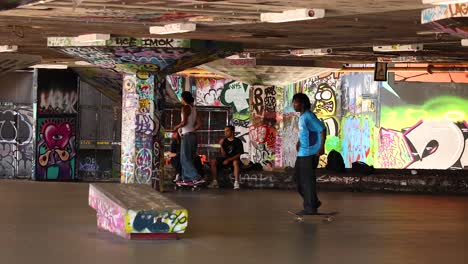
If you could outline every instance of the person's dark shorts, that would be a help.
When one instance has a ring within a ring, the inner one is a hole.
[[[218,170],[221,169],[227,168],[234,169],[233,165],[233,161],[231,161],[228,165],[224,165],[223,162],[228,158],[222,157],[217,157],[216,160],[217,162],[217,166]],[[240,160],[239,161],[240,163]]]

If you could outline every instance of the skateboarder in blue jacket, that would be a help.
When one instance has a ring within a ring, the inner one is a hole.
[[[326,137],[326,129],[323,123],[317,118],[315,114],[310,111],[311,105],[308,96],[302,93],[294,94],[293,101],[294,110],[300,113],[299,124],[299,140],[297,143],[296,147],[298,154],[295,165],[297,185],[299,194],[303,197],[303,205],[304,209],[296,214],[301,215],[310,215],[317,214],[317,211],[321,204],[317,196],[316,185],[316,177],[315,170],[318,165],[320,155],[324,154],[324,145]]]

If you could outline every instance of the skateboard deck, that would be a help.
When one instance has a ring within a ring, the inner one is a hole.
[[[319,213],[312,215],[299,215],[291,211],[288,211],[289,214],[293,215],[296,221],[301,222],[305,222],[305,219],[320,219],[325,222],[332,222],[336,219],[333,217],[339,213],[337,212],[333,212]]]
[[[203,185],[207,182],[204,181],[202,181],[197,183],[189,182],[176,182],[174,186],[174,188],[175,190],[185,188],[191,188],[193,192],[194,191],[197,190]]]

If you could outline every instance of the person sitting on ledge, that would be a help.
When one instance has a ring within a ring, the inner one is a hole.
[[[234,126],[226,126],[224,130],[225,135],[224,139],[220,140],[221,152],[222,156],[215,159],[211,161],[211,172],[213,179],[211,183],[208,187],[211,188],[218,188],[218,173],[220,169],[229,167],[233,168],[233,173],[235,178],[234,187],[235,190],[240,189],[239,181],[240,163],[241,165],[240,157],[244,152],[243,145],[242,141],[234,136],[235,132]]]

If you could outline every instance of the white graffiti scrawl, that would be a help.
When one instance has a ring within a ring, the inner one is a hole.
[[[468,127],[460,128],[454,123],[448,120],[431,120],[427,121],[421,121],[405,133],[405,136],[413,146],[416,152],[412,154],[420,157],[414,161],[408,168],[421,168],[442,169],[446,169],[450,168],[454,165],[461,159],[461,164],[466,164],[468,163],[465,159],[466,155],[462,155],[466,146],[465,145],[466,140],[464,134],[468,133]]]
[[[40,108],[42,112],[58,112],[66,114],[74,114],[78,112],[75,107],[78,101],[78,94],[74,91],[68,92],[64,92],[57,90],[51,90],[47,92],[42,92],[40,96]]]

